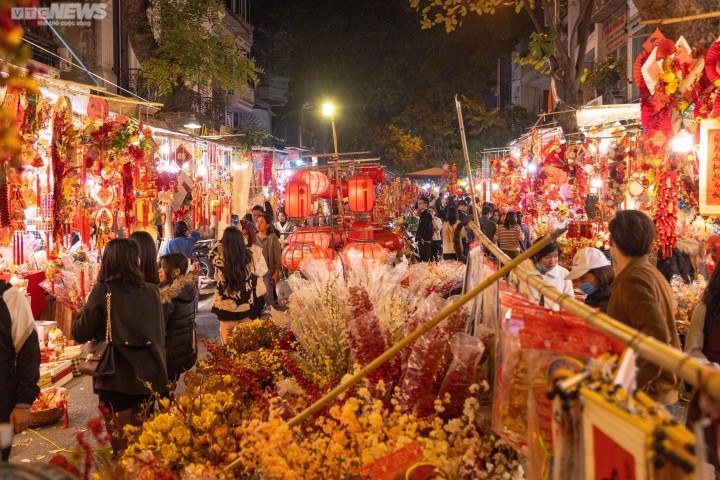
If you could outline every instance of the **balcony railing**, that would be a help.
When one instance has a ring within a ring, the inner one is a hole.
[[[200,94],[196,94],[193,99],[192,104],[192,109],[194,112],[204,116],[220,124],[224,124],[226,120],[225,111],[226,113],[226,105],[224,100],[214,96],[201,96]]]
[[[128,68],[118,72],[118,85],[125,89],[146,100],[151,101],[157,101],[159,96],[156,88],[150,87],[141,69],[133,68]],[[125,91],[119,91],[118,93],[124,96],[131,96]]]

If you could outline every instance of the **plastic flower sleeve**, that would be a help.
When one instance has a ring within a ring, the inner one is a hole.
[[[470,396],[470,387],[477,382],[477,368],[486,347],[477,338],[461,332],[453,335],[450,340],[450,347],[452,354],[452,361],[439,390],[439,397],[444,401],[449,394],[449,403],[444,406],[443,418],[456,418],[462,415],[464,400]]]

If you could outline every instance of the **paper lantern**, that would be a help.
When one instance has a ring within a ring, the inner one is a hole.
[[[383,247],[393,252],[399,251],[403,247],[403,242],[401,236],[396,232],[392,230],[383,230],[379,231],[374,231],[374,241]]]
[[[383,168],[379,166],[364,166],[359,169],[360,173],[367,175],[375,182],[382,183],[385,173]]]
[[[329,232],[325,231],[321,231],[317,228],[311,227],[298,227],[288,237],[288,244],[303,243],[312,243],[323,249],[327,249],[330,245],[331,241],[331,236]]]
[[[298,270],[308,261],[314,259],[325,259],[326,255],[325,250],[312,243],[295,243],[287,246],[284,250],[281,256],[281,263],[287,268],[294,271]]]
[[[308,185],[304,180],[292,179],[286,183],[285,190],[285,212],[288,217],[293,218],[305,218],[310,212],[311,207],[310,190]]]
[[[319,198],[326,199],[330,199],[331,195],[332,195],[333,200],[337,200],[338,194],[338,190],[337,183],[333,181],[330,184],[328,189],[323,193],[318,195]],[[347,182],[341,182],[340,187],[342,198],[348,197],[348,186]]]
[[[355,241],[347,244],[343,250],[343,257],[347,260],[361,259],[362,260],[374,260],[380,262],[384,262],[387,257],[387,252],[378,243],[371,241]]]
[[[348,181],[348,207],[350,211],[357,212],[368,212],[372,210],[375,202],[375,190],[373,182],[370,177],[362,175],[357,175],[351,177]]]
[[[372,224],[368,222],[362,221],[355,221],[349,226],[348,239],[350,241],[373,241],[373,235]]]
[[[306,182],[309,186],[311,195],[320,195],[325,193],[328,189],[330,185],[328,177],[322,172],[311,170],[306,170],[299,173],[299,177],[298,178]]]

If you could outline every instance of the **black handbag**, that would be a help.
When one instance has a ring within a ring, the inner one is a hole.
[[[106,321],[106,333],[104,341],[92,340],[86,342],[83,346],[80,357],[79,370],[82,373],[101,378],[111,377],[115,375],[115,371],[114,352],[112,340],[111,319],[111,291],[106,291],[106,308],[107,312]]]

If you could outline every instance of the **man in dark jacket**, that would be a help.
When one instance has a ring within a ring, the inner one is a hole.
[[[491,218],[493,210],[492,206],[486,205],[482,208],[480,222],[481,223],[480,227],[484,235],[492,241],[496,233],[497,225]]]
[[[644,213],[634,210],[619,211],[609,225],[611,254],[616,277],[612,285],[612,294],[608,305],[607,314],[644,334],[651,336],[677,349],[681,349],[679,338],[675,322],[675,304],[672,288],[659,271],[647,259],[656,237],[656,229],[651,219]],[[673,414],[678,400],[678,378],[673,372],[667,371],[644,359],[638,359],[637,386],[657,402],[668,407]]]
[[[40,391],[38,386],[40,358],[39,341],[30,305],[27,299],[21,292],[4,281],[0,280],[0,351],[0,423],[10,423],[13,427],[15,435],[27,429],[31,406]],[[1,460],[5,462],[9,459],[12,442],[7,446],[1,445]]]
[[[432,239],[434,230],[432,220],[432,215],[428,210],[429,200],[425,197],[421,197],[418,201],[419,223],[416,233],[416,239],[418,246],[420,261],[426,262],[430,260],[432,251]]]

